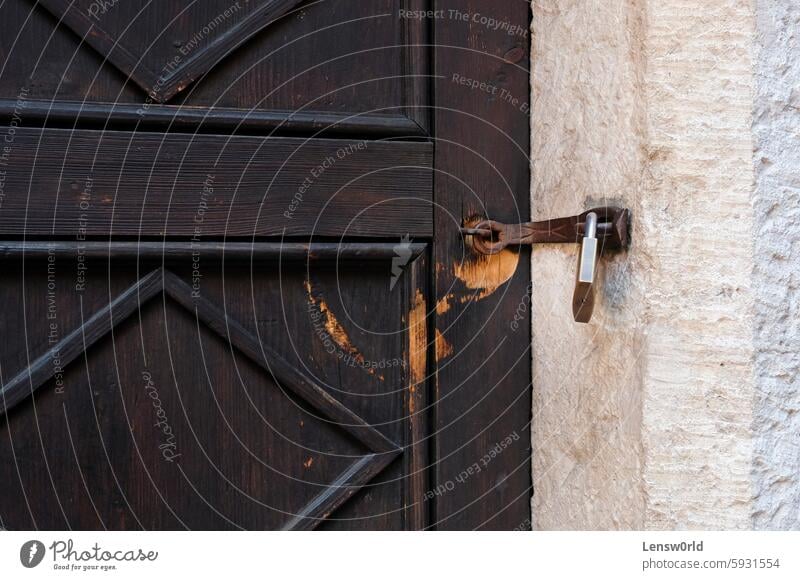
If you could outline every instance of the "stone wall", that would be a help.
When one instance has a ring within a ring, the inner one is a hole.
[[[800,529],[800,357],[800,177],[800,5],[796,2],[775,2],[771,0],[757,0],[756,25],[757,56],[755,80],[756,88],[753,129],[755,142],[754,165],[756,174],[755,209],[755,260],[753,278],[756,299],[755,354],[757,395],[754,414],[755,450],[753,477],[755,498],[754,525],[760,529]]]
[[[798,104],[800,100],[799,8],[764,0],[533,0],[532,51],[532,205],[535,218],[574,214],[595,204],[621,204],[633,209],[633,242],[629,252],[603,261],[594,320],[584,327],[571,322],[570,299],[576,261],[575,248],[540,247],[533,254],[534,407],[533,412],[533,517],[535,529],[698,529],[797,528],[800,471],[797,284],[800,265],[800,171]]]

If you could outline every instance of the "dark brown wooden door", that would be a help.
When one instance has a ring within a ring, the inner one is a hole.
[[[0,527],[10,529],[524,529],[530,525],[530,353],[527,255],[515,250],[477,259],[465,246],[457,227],[477,216],[516,221],[528,219],[527,6],[524,2],[388,0],[212,0],[194,1],[7,0],[0,8],[0,240],[3,349],[0,353]]]

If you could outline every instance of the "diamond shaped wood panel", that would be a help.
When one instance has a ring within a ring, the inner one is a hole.
[[[73,30],[106,59],[142,88],[154,101],[165,102],[187,87],[191,82],[206,73],[223,58],[258,32],[300,4],[301,0],[208,0],[192,2],[161,0],[157,2],[108,0],[39,0],[41,4],[64,24]]]
[[[195,292],[175,274],[160,268],[149,273],[110,302],[107,306],[88,318],[82,326],[65,336],[23,370],[7,380],[0,391],[0,413],[6,414],[76,360],[86,351],[132,317],[140,316],[144,305],[163,293],[189,313],[190,325],[202,326],[220,338],[226,349],[233,349],[277,384],[306,405],[313,415],[325,422],[325,429],[336,429],[365,448],[367,452],[355,456],[331,481],[316,485],[319,491],[301,508],[294,507],[283,524],[283,529],[313,529],[391,463],[401,452],[400,448],[347,407],[333,397],[313,379],[291,365],[215,304]],[[35,421],[59,422],[67,419],[65,406],[63,418],[59,417],[58,405],[49,404],[35,410]],[[202,366],[201,359],[195,360],[170,360],[170,365],[159,367],[167,369],[176,364]],[[139,429],[148,422],[143,420],[119,427],[120,432]],[[87,450],[73,445],[76,458]],[[333,451],[338,465],[347,455],[337,455],[338,451]],[[178,467],[182,477],[191,485],[192,479]],[[202,498],[203,490],[192,485],[192,491]],[[102,409],[94,409],[94,417],[101,421]],[[94,457],[102,457],[102,449],[91,451]],[[202,420],[192,431],[199,430],[203,436]],[[115,364],[109,374],[119,373],[119,366]],[[201,463],[196,460],[187,464],[191,468]],[[134,409],[125,410],[126,417]],[[268,422],[262,428],[270,429]]]

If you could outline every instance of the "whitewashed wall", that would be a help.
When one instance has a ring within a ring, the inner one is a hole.
[[[757,0],[757,8],[754,125],[756,186],[754,201],[755,241],[754,285],[756,300],[755,354],[756,378],[754,484],[754,525],[760,529],[800,529],[800,361],[800,1]]]

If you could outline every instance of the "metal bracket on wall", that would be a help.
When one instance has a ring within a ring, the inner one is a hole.
[[[630,212],[627,208],[607,207],[598,207],[574,216],[510,225],[491,220],[483,220],[470,227],[461,227],[462,234],[472,236],[472,250],[482,254],[496,254],[509,245],[527,245],[549,243],[581,243],[581,249],[573,301],[573,314],[576,322],[589,322],[594,306],[594,286],[597,257],[605,251],[626,249],[629,243],[629,228]]]

